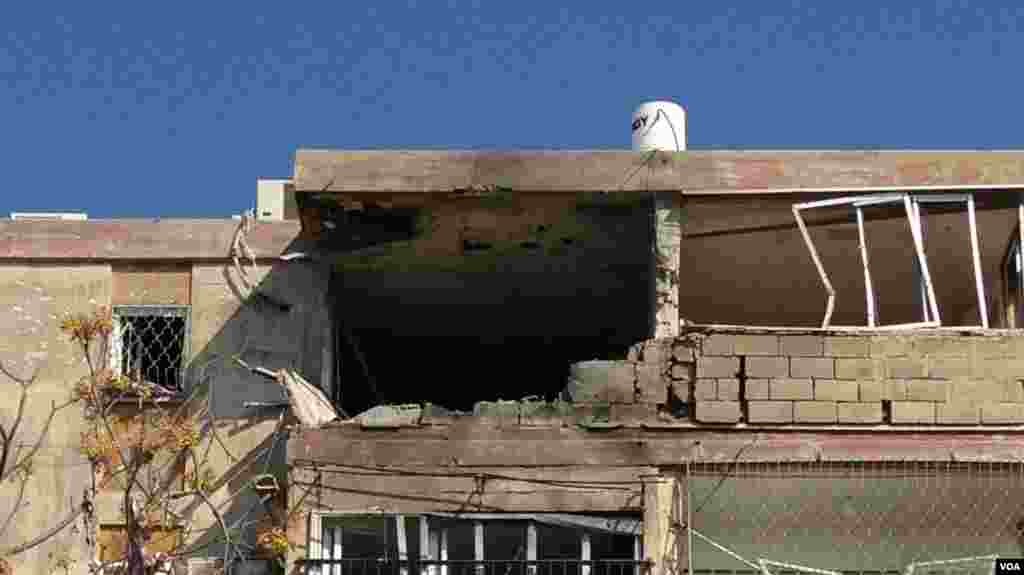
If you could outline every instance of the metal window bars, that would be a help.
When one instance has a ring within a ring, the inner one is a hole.
[[[112,307],[112,330],[109,351],[110,366],[114,373],[128,377],[134,381],[143,381],[161,386],[169,391],[181,391],[184,387],[184,369],[189,352],[190,317],[188,306],[176,305],[120,305]]]
[[[933,283],[924,249],[924,235],[921,223],[921,204],[938,203],[964,203],[967,211],[975,281],[981,327],[989,328],[988,314],[981,263],[974,199],[973,194],[916,194],[900,193],[844,197],[793,204],[792,210],[799,229],[827,294],[826,310],[821,328],[830,328],[835,305],[836,293],[801,214],[803,210],[826,207],[851,206],[855,212],[858,229],[859,249],[864,270],[867,328],[895,329],[921,327],[940,327],[942,323]],[[863,213],[865,207],[903,203],[913,242],[917,265],[921,278],[923,318],[920,322],[879,327],[874,291],[870,269]],[[1019,209],[1019,221],[1024,224],[1024,203]]]
[[[592,575],[627,575],[646,574],[650,564],[644,560],[616,559],[584,560],[579,559],[517,560],[449,560],[440,560],[413,558],[403,560],[383,556],[374,558],[306,559],[298,561],[303,565],[305,574],[321,571],[326,575],[397,575],[404,573],[427,575],[444,573],[450,575],[581,575],[588,572]]]

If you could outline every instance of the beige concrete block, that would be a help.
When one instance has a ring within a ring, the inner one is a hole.
[[[956,402],[954,403],[940,403],[936,405],[936,421],[940,424],[979,424],[981,410],[979,404],[971,403]]]
[[[748,377],[762,378],[783,377],[789,377],[789,365],[788,358],[782,357],[747,357],[745,364],[745,370]]]
[[[989,380],[985,381],[971,380],[958,380],[951,383],[946,400],[953,401],[967,401],[996,403],[1003,402],[1006,398],[1007,387],[1004,382],[994,381]]]
[[[886,377],[890,379],[904,379],[923,378],[928,377],[928,368],[926,360],[922,358],[890,358],[886,360]]]
[[[696,418],[699,422],[710,423],[734,423],[739,421],[741,417],[741,409],[739,401],[697,401],[695,413]]]
[[[835,379],[871,380],[877,379],[882,375],[881,362],[877,360],[869,358],[837,358],[835,361]]]
[[[977,359],[995,359],[1015,356],[1015,340],[1018,338],[1001,336],[976,336],[969,339],[969,348],[972,355]]]
[[[671,369],[671,378],[676,381],[688,381],[693,379],[693,364],[674,364]]]
[[[987,403],[981,405],[981,423],[986,424],[1019,424],[1024,423],[1024,404],[1018,403]]]
[[[770,399],[770,379],[748,378],[745,383],[745,399],[750,400],[766,400]]]
[[[824,348],[823,352],[825,356],[836,357],[842,357],[865,358],[870,356],[870,342],[869,338],[861,336],[831,336],[824,338]]]
[[[916,354],[924,356],[957,357],[969,357],[971,353],[971,345],[970,340],[966,338],[946,335],[938,335],[934,336],[926,335],[916,335],[913,341],[913,349]]]
[[[925,401],[944,402],[947,398],[949,382],[942,380],[932,380],[924,379],[922,380],[912,380],[907,382],[907,399],[911,401]]]
[[[730,356],[735,355],[734,335],[726,334],[711,334],[703,339],[700,346],[700,355],[705,356]]]
[[[878,380],[874,381],[864,381],[858,382],[859,392],[859,402],[874,402],[885,400],[903,401],[907,399],[908,389],[907,380]]]
[[[883,418],[882,406],[880,402],[863,402],[845,403],[838,403],[838,423],[868,424],[877,424],[882,422]]]
[[[847,401],[854,402],[858,400],[858,391],[859,387],[857,381],[841,381],[824,379],[814,381],[813,385],[814,399],[825,401]]]
[[[796,401],[794,404],[794,421],[797,423],[835,423],[837,420],[837,406],[836,402],[826,401]]]
[[[725,401],[736,401],[740,399],[740,383],[738,379],[732,378],[717,379],[717,399]]]
[[[776,356],[780,355],[779,337],[772,335],[736,335],[734,340],[735,354],[743,356]]]
[[[663,367],[667,367],[667,364],[657,364],[641,363],[636,365],[636,383],[637,401],[644,403],[664,403],[666,399],[667,387],[670,381],[663,371]]]
[[[954,379],[970,376],[970,365],[967,357],[932,357],[927,360],[927,375],[929,378],[948,379]]]
[[[748,421],[751,423],[792,423],[793,419],[793,402],[785,401],[750,401],[748,404]]]
[[[870,353],[872,357],[880,358],[891,357],[900,357],[910,355],[913,350],[913,336],[899,335],[887,335],[883,336],[872,336],[870,342]]]
[[[715,379],[696,379],[694,386],[694,398],[699,401],[702,400],[713,400],[717,399],[717,383]]]
[[[897,424],[934,424],[936,420],[936,404],[928,402],[896,401],[892,403],[892,423]]]
[[[796,379],[787,378],[783,379],[772,379],[770,385],[770,395],[772,400],[809,400],[813,399],[813,387],[811,379]]]
[[[810,335],[781,335],[779,338],[781,351],[781,355],[785,356],[808,357],[816,357],[823,355],[824,342],[824,338],[820,336]]]
[[[673,347],[672,356],[675,361],[691,363],[695,361],[696,357],[695,351],[691,346],[680,344],[675,344]]]
[[[1003,401],[1015,403],[1024,403],[1024,381],[1012,380],[1011,381],[1001,382],[1004,389],[1004,397]]]
[[[739,358],[735,357],[700,357],[697,362],[697,370],[696,374],[698,378],[703,378],[736,377],[739,371]]]
[[[816,378],[831,379],[835,377],[834,366],[834,359],[828,358],[794,357],[790,359],[790,376],[796,378]]]
[[[1008,357],[1006,358],[989,358],[985,359],[975,358],[971,367],[970,377],[977,379],[1006,380],[1013,380],[1024,377],[1024,358]]]

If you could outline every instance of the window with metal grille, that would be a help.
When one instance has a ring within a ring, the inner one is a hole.
[[[189,306],[177,305],[127,305],[112,307],[113,325],[110,349],[110,366],[115,373],[126,376],[135,381],[143,381],[160,386],[170,391],[179,392],[184,390],[184,369],[187,356],[190,325]]]

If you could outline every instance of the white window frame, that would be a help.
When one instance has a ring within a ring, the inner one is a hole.
[[[798,227],[811,256],[828,297],[822,328],[840,329],[848,326],[831,326],[831,318],[834,310],[836,293],[826,272],[801,214],[803,210],[826,207],[851,206],[855,211],[858,228],[859,245],[864,271],[867,327],[879,329],[901,329],[917,327],[940,327],[942,323],[924,248],[923,230],[921,225],[920,204],[925,203],[966,203],[974,272],[981,328],[989,328],[987,305],[980,256],[974,198],[973,194],[921,194],[899,193],[844,197],[793,204],[792,209]],[[923,322],[878,326],[875,297],[870,270],[864,225],[863,207],[895,203],[903,204],[914,245],[917,265],[920,271],[923,309]],[[1021,218],[1024,219],[1024,207],[1022,207]]]

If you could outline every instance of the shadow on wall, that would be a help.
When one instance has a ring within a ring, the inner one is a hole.
[[[271,473],[283,488],[285,476],[285,438],[281,425],[287,422],[287,397],[279,383],[243,368],[233,360],[238,357],[250,365],[275,370],[292,368],[313,384],[320,384],[325,343],[330,341],[330,317],[327,311],[328,273],[315,261],[297,260],[258,265],[249,272],[254,291],[245,286],[232,264],[197,264],[193,265],[191,299],[191,347],[193,351],[186,379],[191,390],[205,383],[205,405],[216,424],[204,433],[210,443],[209,464],[213,472],[210,500],[219,505],[223,521],[243,543],[235,548],[246,556],[253,556],[257,526],[269,525],[270,514],[284,511],[276,502],[263,501],[253,486],[253,479]],[[191,545],[197,547],[195,557],[222,558],[225,551],[218,528],[201,531]],[[216,526],[218,520],[200,497],[186,501],[186,511],[198,524]],[[309,249],[296,241],[285,253]]]

